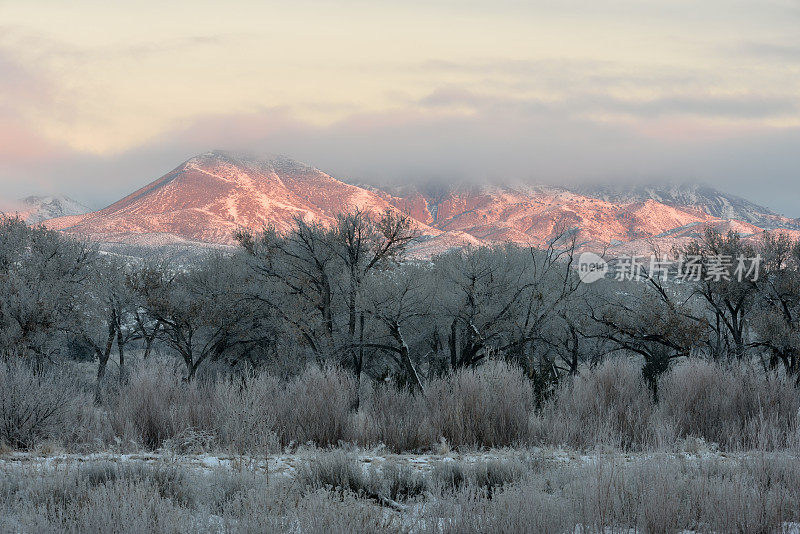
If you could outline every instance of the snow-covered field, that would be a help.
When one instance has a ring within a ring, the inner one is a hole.
[[[693,451],[636,453],[606,452],[587,453],[563,449],[533,447],[526,449],[497,449],[475,452],[464,452],[450,451],[438,453],[410,454],[396,454],[381,448],[369,450],[348,447],[345,451],[359,462],[365,470],[372,466],[379,469],[387,462],[406,466],[422,474],[427,474],[439,463],[455,462],[468,466],[483,462],[512,460],[542,463],[554,466],[568,466],[589,465],[598,461],[639,462],[655,459],[677,459],[688,463],[704,461],[735,463],[755,457],[757,453],[728,453],[703,448]],[[325,450],[314,447],[300,447],[296,452],[261,456],[226,454],[175,454],[168,451],[133,453],[107,452],[84,454],[25,452],[13,452],[0,454],[0,471],[20,467],[54,468],[84,463],[105,462],[179,465],[197,473],[229,469],[267,473],[271,476],[292,478],[298,466],[315,458]],[[800,456],[788,453],[778,453],[791,460],[800,462]]]
[[[118,522],[115,532],[168,531],[229,532],[280,531],[303,532],[723,532],[771,532],[800,533],[800,502],[796,499],[800,486],[800,458],[795,451],[723,453],[700,442],[669,452],[627,453],[616,451],[580,452],[557,448],[500,449],[468,452],[441,450],[424,454],[395,454],[382,449],[300,447],[290,452],[259,457],[227,454],[119,453],[111,451],[84,455],[57,453],[7,453],[0,455],[0,532],[82,531]]]

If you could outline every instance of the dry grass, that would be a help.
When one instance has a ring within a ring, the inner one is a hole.
[[[174,463],[136,464],[98,461],[46,466],[0,466],[0,532],[252,532],[275,531],[324,532],[589,532],[673,532],[685,530],[703,532],[781,532],[786,523],[800,521],[800,463],[788,454],[759,454],[695,459],[665,454],[641,456],[602,455],[585,462],[525,462],[512,459],[470,463],[452,461],[428,474],[394,463],[366,472],[350,451],[319,451],[299,468],[296,480],[269,479],[256,471],[219,469],[199,473]]]
[[[662,379],[659,387],[660,399],[657,415],[667,425],[673,428],[678,438],[690,436],[702,438],[709,442],[714,442],[726,449],[771,449],[795,446],[797,439],[797,421],[800,398],[792,380],[773,372],[766,373],[749,365],[739,363],[717,364],[705,361],[694,360],[681,363]]]
[[[207,384],[196,381],[187,382],[183,379],[181,370],[164,361],[160,362],[149,362],[134,373],[112,401],[111,413],[112,425],[117,435],[125,442],[134,442],[149,450],[159,449],[167,440],[173,440],[193,433],[214,432],[215,408],[213,401],[213,389]]]
[[[800,446],[799,421],[800,395],[791,378],[745,365],[688,360],[666,372],[659,382],[659,402],[655,404],[637,363],[627,359],[609,360],[563,383],[539,410],[535,409],[532,383],[517,369],[499,361],[428,380],[425,395],[383,384],[362,389],[359,410],[354,412],[356,385],[350,372],[334,366],[311,366],[298,376],[287,379],[264,375],[186,382],[173,362],[153,360],[131,370],[128,382],[104,396],[104,404],[95,406],[85,384],[57,367],[37,374],[21,364],[4,365],[0,371],[0,447],[10,449],[50,448],[57,447],[80,452],[114,448],[128,450],[167,448],[177,454],[216,451],[259,456],[307,444],[325,448],[351,442],[366,447],[384,446],[395,452],[543,445],[588,450],[599,447],[611,450],[688,450],[696,447],[737,451],[796,449]]]
[[[476,369],[466,369],[431,381],[427,389],[428,417],[435,436],[444,439],[453,447],[494,447],[509,446],[526,442],[529,436],[529,419],[534,407],[534,397],[532,384],[519,369],[502,362],[491,361]]]
[[[0,363],[0,443],[4,443],[9,447],[19,449],[29,449],[45,441],[52,441],[64,439],[69,442],[82,435],[87,427],[91,425],[92,404],[90,396],[83,392],[75,378],[61,369],[46,369],[36,372],[28,366],[19,362]]]
[[[626,450],[644,448],[652,438],[651,416],[654,409],[653,400],[641,372],[641,367],[632,361],[625,359],[613,359],[600,364],[561,386],[545,405],[541,413],[533,421],[534,440],[543,443],[585,449],[600,445]]]
[[[428,406],[424,397],[413,393],[407,389],[398,389],[392,385],[382,384],[370,388],[362,395],[361,408],[356,418],[356,432],[359,444],[368,447],[382,444],[396,452],[426,450],[437,440],[427,415]]]
[[[284,445],[294,442],[298,444],[310,442],[323,447],[337,444],[341,441],[350,441],[353,436],[351,410],[355,400],[356,384],[352,375],[335,366],[323,367],[311,366],[300,375],[287,383],[280,397],[275,399],[277,406],[277,431]]]

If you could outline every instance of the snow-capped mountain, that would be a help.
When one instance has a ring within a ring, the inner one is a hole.
[[[387,189],[345,183],[315,168],[283,156],[256,158],[227,152],[217,151],[193,157],[162,177],[101,211],[81,215],[56,218],[47,222],[48,226],[103,242],[154,245],[203,243],[232,244],[234,230],[244,227],[256,229],[269,225],[281,231],[290,229],[296,216],[325,226],[332,223],[337,213],[357,207],[375,215],[389,209],[408,213],[421,237],[417,252],[427,256],[453,247],[510,241],[527,245],[542,245],[566,230],[576,234],[582,249],[630,249],[649,248],[655,240],[666,243],[695,238],[708,226],[755,236],[768,229],[781,228],[800,236],[798,221],[781,216],[745,200],[708,188],[697,186],[640,187],[623,189],[572,189],[544,186],[475,186],[450,188],[441,185]]]
[[[91,209],[65,195],[55,195],[51,196],[29,196],[20,200],[10,209],[6,210],[7,214],[19,216],[23,220],[30,224],[37,224],[43,221],[59,217],[84,214],[92,210]]]
[[[542,186],[532,187],[481,186],[457,188],[444,193],[437,191],[433,197],[423,191],[384,194],[389,201],[418,219],[442,230],[462,231],[484,241],[512,241],[525,244],[542,245],[563,231],[570,230],[577,233],[581,247],[589,249],[605,249],[627,243],[638,243],[639,248],[647,248],[652,238],[689,239],[700,236],[704,228],[709,225],[724,231],[732,230],[743,235],[757,235],[766,230],[782,229],[794,233],[800,231],[797,221],[776,214],[767,209],[712,189],[696,186],[619,190],[615,192]]]
[[[717,218],[743,221],[766,229],[791,228],[800,230],[800,225],[797,221],[779,215],[769,209],[732,194],[728,194],[711,187],[692,183],[685,184],[651,185],[643,185],[624,187],[613,187],[605,186],[585,187],[577,190],[594,197],[618,203],[642,202],[652,200],[675,207],[697,209]]]
[[[315,168],[283,156],[255,158],[229,152],[215,151],[193,157],[162,177],[110,206],[97,212],[79,216],[57,218],[47,222],[49,227],[84,236],[103,242],[143,244],[149,242],[156,246],[192,243],[215,243],[227,245],[234,243],[234,232],[241,228],[260,229],[269,225],[282,232],[291,229],[295,216],[314,223],[325,225],[333,223],[338,213],[353,208],[359,208],[373,214],[398,209],[377,194],[335,179]],[[470,236],[454,232],[448,234],[418,221],[413,221],[419,233],[434,239],[433,248],[447,248],[475,240]]]

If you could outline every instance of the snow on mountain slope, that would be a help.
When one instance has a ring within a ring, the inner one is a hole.
[[[699,186],[592,188],[475,186],[450,188],[440,185],[386,189],[344,183],[317,169],[282,156],[261,159],[217,151],[196,156],[155,181],[101,211],[83,215],[62,217],[47,221],[48,226],[103,242],[158,246],[193,243],[232,244],[234,230],[244,227],[255,229],[270,225],[283,232],[291,228],[295,217],[328,226],[340,212],[357,207],[375,215],[392,208],[410,215],[421,238],[414,248],[414,256],[427,256],[456,247],[511,241],[525,245],[541,246],[566,231],[576,234],[581,249],[648,249],[656,240],[669,250],[668,244],[698,237],[707,225],[752,236],[778,227],[800,236],[800,224],[740,198]]]
[[[19,216],[21,219],[30,224],[37,224],[45,220],[66,216],[86,214],[91,209],[65,195],[55,195],[53,196],[29,196],[23,199],[19,200],[17,204],[10,209],[6,210],[6,214]]]
[[[314,168],[282,156],[265,159],[256,159],[217,150],[192,158],[164,176],[103,210],[79,217],[69,217],[48,221],[49,227],[110,241],[128,241],[141,234],[157,235],[162,242],[167,236],[198,241],[228,244],[232,243],[234,231],[243,227],[258,229],[270,225],[282,232],[291,228],[295,217],[325,225],[332,223],[338,212],[357,207],[375,215],[394,207],[378,196],[366,190],[341,182]],[[422,233],[442,233],[415,222]]]
[[[795,220],[783,217],[764,207],[737,196],[706,186],[691,184],[669,184],[661,186],[649,185],[608,187],[588,187],[577,189],[588,195],[617,203],[643,202],[651,199],[673,207],[695,209],[716,218],[742,221],[767,229],[786,228],[800,230],[800,224]]]
[[[485,241],[491,242],[511,240],[518,243],[542,245],[566,229],[576,231],[582,248],[603,248],[615,242],[633,242],[658,236],[699,235],[705,226],[731,229],[745,235],[758,233],[764,230],[783,229],[792,233],[800,230],[796,220],[783,217],[747,201],[707,188],[692,185],[683,187],[621,189],[614,193],[585,189],[568,189],[556,187],[508,187],[492,186],[457,188],[444,194],[438,193],[434,200],[417,190],[383,195],[390,203],[435,227],[444,230],[465,232]],[[435,204],[435,215],[430,209]]]

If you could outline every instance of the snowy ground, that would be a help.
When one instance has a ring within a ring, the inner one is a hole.
[[[12,452],[0,453],[0,479],[18,470],[26,477],[36,473],[67,472],[76,465],[111,462],[180,466],[204,480],[213,480],[213,475],[225,472],[263,474],[270,486],[275,483],[283,487],[282,481],[290,482],[300,466],[318,456],[321,450],[313,447],[301,447],[292,452],[259,457],[225,454],[174,454],[167,451],[152,453],[131,453],[105,452],[81,455],[53,452]],[[623,454],[617,451],[600,451],[589,454],[554,448],[502,449],[472,452],[460,452],[445,450],[423,454],[395,454],[380,448],[369,450],[354,448],[348,450],[366,470],[374,468],[380,471],[387,462],[405,465],[423,474],[427,473],[443,462],[457,462],[468,465],[497,460],[520,460],[532,465],[539,462],[551,467],[577,467],[602,462],[646,462],[650,460],[676,459],[689,464],[701,464],[705,462],[736,463],[769,453],[729,453],[721,452],[700,442],[692,442],[676,451]],[[407,505],[391,502],[392,506],[373,504],[387,517],[395,515],[409,532],[414,532],[417,519],[431,500],[411,502]],[[212,532],[224,532],[224,518],[216,515],[206,515],[196,519],[210,522]],[[800,534],[800,523],[785,522],[780,531],[789,534]],[[794,452],[773,453],[795,462],[800,460]],[[578,524],[574,529],[575,534],[596,531]],[[636,532],[624,528],[606,532]]]
[[[0,454],[0,470],[17,466],[38,467],[55,467],[66,464],[97,461],[158,463],[177,464],[197,472],[212,472],[219,469],[248,470],[263,472],[276,477],[292,477],[298,465],[307,462],[319,453],[321,449],[300,447],[296,452],[257,457],[246,455],[220,454],[187,454],[177,455],[169,452],[137,453],[121,453],[107,452],[87,454],[75,454],[57,453],[50,454],[19,452]],[[454,461],[469,464],[493,460],[516,459],[567,465],[588,464],[600,459],[623,461],[639,461],[658,457],[662,458],[671,457],[694,461],[713,459],[724,462],[735,462],[753,455],[750,453],[729,453],[705,449],[675,452],[622,453],[614,452],[581,453],[564,449],[540,448],[524,449],[500,449],[463,453],[452,451],[440,453],[410,454],[397,454],[381,449],[351,449],[365,469],[374,466],[379,469],[385,462],[395,462],[406,465],[423,473],[429,472],[436,463]]]

